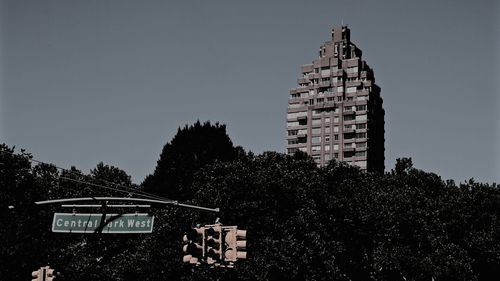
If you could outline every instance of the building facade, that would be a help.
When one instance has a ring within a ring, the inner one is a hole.
[[[373,71],[362,58],[362,52],[355,44],[350,41],[350,31],[345,25],[332,30],[332,39],[321,46],[319,52],[319,57],[310,64],[302,65],[297,87],[290,90],[287,113],[287,154],[293,154],[297,151],[302,151],[311,155],[318,165],[323,166],[333,159],[355,165],[366,171],[377,172],[384,172],[384,116],[383,101],[380,95],[380,87],[376,86]]]

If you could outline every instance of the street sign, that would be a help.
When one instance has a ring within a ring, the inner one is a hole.
[[[138,213],[136,214],[107,214],[105,220],[106,224],[102,229],[102,233],[152,233],[154,216],[143,213]],[[55,213],[54,215],[52,227],[52,232],[69,233],[93,233],[101,227],[102,214],[63,213]]]

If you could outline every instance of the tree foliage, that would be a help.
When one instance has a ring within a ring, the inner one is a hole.
[[[153,174],[148,176],[142,184],[145,190],[168,198],[180,200],[190,200],[195,192],[191,187],[192,179],[195,172],[205,165],[218,161],[230,161],[236,158],[238,150],[233,145],[229,137],[226,132],[226,127],[217,123],[213,126],[209,121],[202,124],[198,121],[193,125],[180,128],[174,138],[164,146]]]
[[[59,171],[53,166],[44,164],[32,165],[28,153],[13,154],[14,149],[2,144],[0,150],[0,188],[1,220],[0,237],[4,242],[0,247],[0,280],[26,280],[32,270],[48,263],[63,273],[59,280],[371,280],[492,280],[500,274],[500,190],[496,184],[483,184],[471,180],[457,185],[452,181],[443,181],[438,175],[414,168],[410,158],[398,159],[394,169],[385,174],[366,173],[353,166],[334,161],[320,169],[309,156],[302,154],[290,156],[274,152],[253,155],[233,146],[222,125],[198,124],[180,129],[175,138],[164,147],[154,173],[147,178],[141,187],[133,186],[128,175],[118,168],[99,163],[87,176],[75,168]],[[222,208],[218,215],[173,207],[150,210],[156,216],[153,234],[119,235],[60,234],[49,232],[52,213],[59,210],[54,207],[39,208],[32,205],[34,201],[54,198],[117,194],[113,191],[97,189],[96,184],[119,188],[125,185],[139,190],[143,189],[202,206]],[[248,259],[237,264],[236,269],[193,267],[182,263],[181,238],[186,229],[195,225],[213,223],[218,216],[225,225],[235,225],[248,230]]]

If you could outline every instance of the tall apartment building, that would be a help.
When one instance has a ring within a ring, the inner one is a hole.
[[[362,52],[350,39],[350,29],[344,26],[332,29],[331,40],[320,46],[319,57],[310,64],[301,65],[301,76],[298,80],[298,87],[291,89],[288,105],[287,116],[287,154],[293,154],[297,151],[302,151],[310,154],[319,165],[325,165],[332,159],[359,166],[362,170],[380,172],[384,172],[384,116],[383,101],[380,95],[380,87],[376,86],[373,71],[362,58]]]

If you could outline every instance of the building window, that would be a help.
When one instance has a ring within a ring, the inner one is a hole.
[[[322,119],[313,119],[312,121],[312,125],[318,125],[322,123],[321,120]]]
[[[334,135],[334,140],[339,140],[339,135],[337,134]]]
[[[355,119],[358,121],[366,121],[367,119],[367,115],[365,114],[361,115],[357,115]]]
[[[365,105],[357,105],[356,108],[357,111],[363,111],[367,109],[367,106]]]
[[[356,151],[355,154],[355,156],[359,157],[363,157],[366,156],[366,151]]]
[[[355,137],[358,138],[366,138],[366,133],[362,132],[364,133],[356,133]]]
[[[354,67],[348,67],[346,71],[348,73],[357,73],[358,71],[358,67],[356,66]]]
[[[347,87],[346,92],[349,93],[355,93],[357,90],[357,88],[355,87]]]
[[[344,115],[344,121],[351,121],[356,119],[356,116],[354,115]]]
[[[294,136],[298,134],[298,130],[289,130],[288,132],[288,136]]]
[[[325,145],[324,148],[325,151],[330,151],[330,146],[329,145]]]
[[[344,158],[350,158],[354,156],[354,151],[344,151]]]
[[[293,154],[297,152],[299,150],[296,148],[290,148],[288,149],[287,150],[288,154]]]
[[[361,123],[363,124],[356,124],[356,129],[366,129],[366,123]]]
[[[297,144],[299,143],[297,139],[290,139],[292,140],[288,140],[288,144],[290,145]]]
[[[321,141],[321,137],[312,137],[311,142],[314,143],[320,143]]]
[[[316,146],[312,146],[311,150],[312,148],[312,151],[321,151],[321,146],[317,145]]]
[[[335,132],[339,132],[339,126],[334,126],[333,131]]]
[[[318,164],[318,167],[321,161],[321,156],[319,155],[315,155],[317,156],[313,156],[313,160]]]
[[[307,111],[299,111],[301,112],[297,112],[289,113],[287,115],[287,119],[292,119],[304,116],[307,116]]]
[[[355,138],[355,133],[344,133],[344,139],[351,139]]]
[[[334,123],[339,123],[339,118],[340,117],[336,116],[334,118]]]
[[[312,130],[312,134],[321,134],[321,128],[313,128]]]
[[[330,133],[331,129],[330,127],[326,127],[325,129],[325,133]]]
[[[366,147],[366,142],[358,142],[360,143],[356,143],[356,147],[358,148],[362,148]]]

